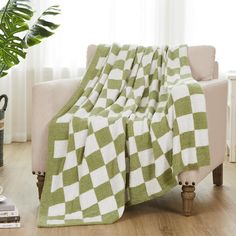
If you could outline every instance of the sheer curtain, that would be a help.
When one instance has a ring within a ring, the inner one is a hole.
[[[220,69],[223,74],[229,70],[236,70],[235,60],[236,44],[236,33],[235,28],[236,16],[235,12],[236,6],[236,1],[234,0],[192,0],[187,0],[186,3],[186,23],[185,40],[188,44],[193,45],[211,45],[215,46],[217,59],[219,62]]]
[[[42,12],[42,10],[51,5],[60,5],[62,9],[62,14],[59,20],[61,25],[54,36],[46,40],[41,44],[30,49],[26,60],[21,62],[17,67],[13,68],[7,77],[0,79],[0,94],[5,93],[9,96],[9,106],[7,110],[5,122],[5,143],[9,143],[15,141],[22,142],[30,140],[31,106],[32,95],[31,90],[33,85],[40,82],[56,79],[75,77],[82,75],[85,66],[86,50],[89,44],[109,43],[116,42],[122,44],[138,44],[147,45],[180,44],[184,42],[185,34],[185,0],[96,0],[90,0],[82,1],[72,0],[68,1],[62,0],[43,0],[45,1],[31,0],[38,12]]]
[[[45,65],[54,68],[59,66],[69,68],[85,67],[85,61],[86,49],[89,44],[110,43],[114,42],[126,44],[140,44],[144,45],[163,44],[177,44],[183,42],[184,24],[183,26],[185,0],[170,0],[92,0],[80,1],[72,0],[68,1],[62,0],[54,0],[54,2],[59,3],[62,8],[63,12],[61,19],[61,26],[54,37],[50,39],[44,44],[46,53],[44,59]],[[50,0],[37,3],[45,6],[52,2]]]

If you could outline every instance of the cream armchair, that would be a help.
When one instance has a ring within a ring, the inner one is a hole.
[[[194,78],[199,81],[203,88],[205,94],[206,100],[209,135],[211,161],[209,166],[202,167],[196,170],[182,172],[178,177],[179,182],[182,187],[183,210],[185,215],[190,215],[195,194],[194,191],[197,184],[211,172],[213,172],[213,183],[218,186],[222,185],[223,177],[223,164],[225,156],[226,136],[226,119],[227,97],[227,80],[218,80],[218,65],[215,61],[215,49],[210,46],[198,46],[194,47],[189,47],[188,52],[189,59],[192,72]],[[52,118],[72,95],[74,91],[80,84],[80,79],[69,79],[46,82],[38,84],[33,87],[32,128],[32,172],[37,175],[38,180],[37,184],[40,198],[46,170],[47,152],[48,123]],[[92,45],[88,47],[87,56],[87,65],[96,51],[96,46]]]

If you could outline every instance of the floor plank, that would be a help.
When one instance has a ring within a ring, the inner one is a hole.
[[[36,222],[37,216],[37,210],[39,203],[37,196],[36,179],[31,173],[31,143],[26,143],[22,144],[17,143],[4,146],[4,167],[0,168],[0,183],[5,189],[4,194],[12,198],[18,207],[21,215],[22,228],[18,229],[0,229],[0,235],[7,236],[34,236],[43,235],[52,236],[56,235],[60,236],[81,235],[86,236],[127,235],[131,236],[142,235],[176,235],[180,236],[203,235],[212,235],[216,236],[231,235],[236,235],[236,164],[224,163],[224,185],[221,187],[215,187],[212,183],[212,176],[210,175],[196,187],[197,196],[194,202],[194,215],[191,217],[185,217],[181,215],[181,211],[182,205],[180,196],[181,188],[178,186],[161,198],[142,204],[135,206],[126,209],[125,213],[119,221],[111,225],[86,226],[51,228],[37,228]]]

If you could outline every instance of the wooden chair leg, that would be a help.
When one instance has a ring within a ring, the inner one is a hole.
[[[215,184],[217,186],[221,186],[223,183],[223,164],[220,165],[216,168],[214,169],[212,173],[213,173],[213,184]]]
[[[192,214],[193,203],[195,196],[196,195],[194,191],[195,191],[195,187],[192,185],[183,185],[182,187],[182,191],[181,195],[183,203],[183,214],[186,216],[191,216]]]
[[[38,191],[39,201],[41,198],[41,196],[44,184],[45,176],[45,174],[41,175],[42,174],[38,174],[37,177],[37,183]]]

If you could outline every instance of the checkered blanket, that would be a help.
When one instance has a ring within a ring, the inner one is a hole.
[[[177,184],[176,177],[180,172],[209,164],[208,133],[206,115],[205,99],[200,85],[192,78],[187,56],[187,45],[174,48],[140,47],[128,45],[120,46],[115,44],[111,46],[103,45],[98,46],[96,53],[78,89],[68,103],[51,122],[49,128],[49,157],[46,176],[39,213],[39,226],[43,227],[91,224],[107,224],[118,220],[122,215],[126,206],[143,202],[162,195],[171,189]]]

